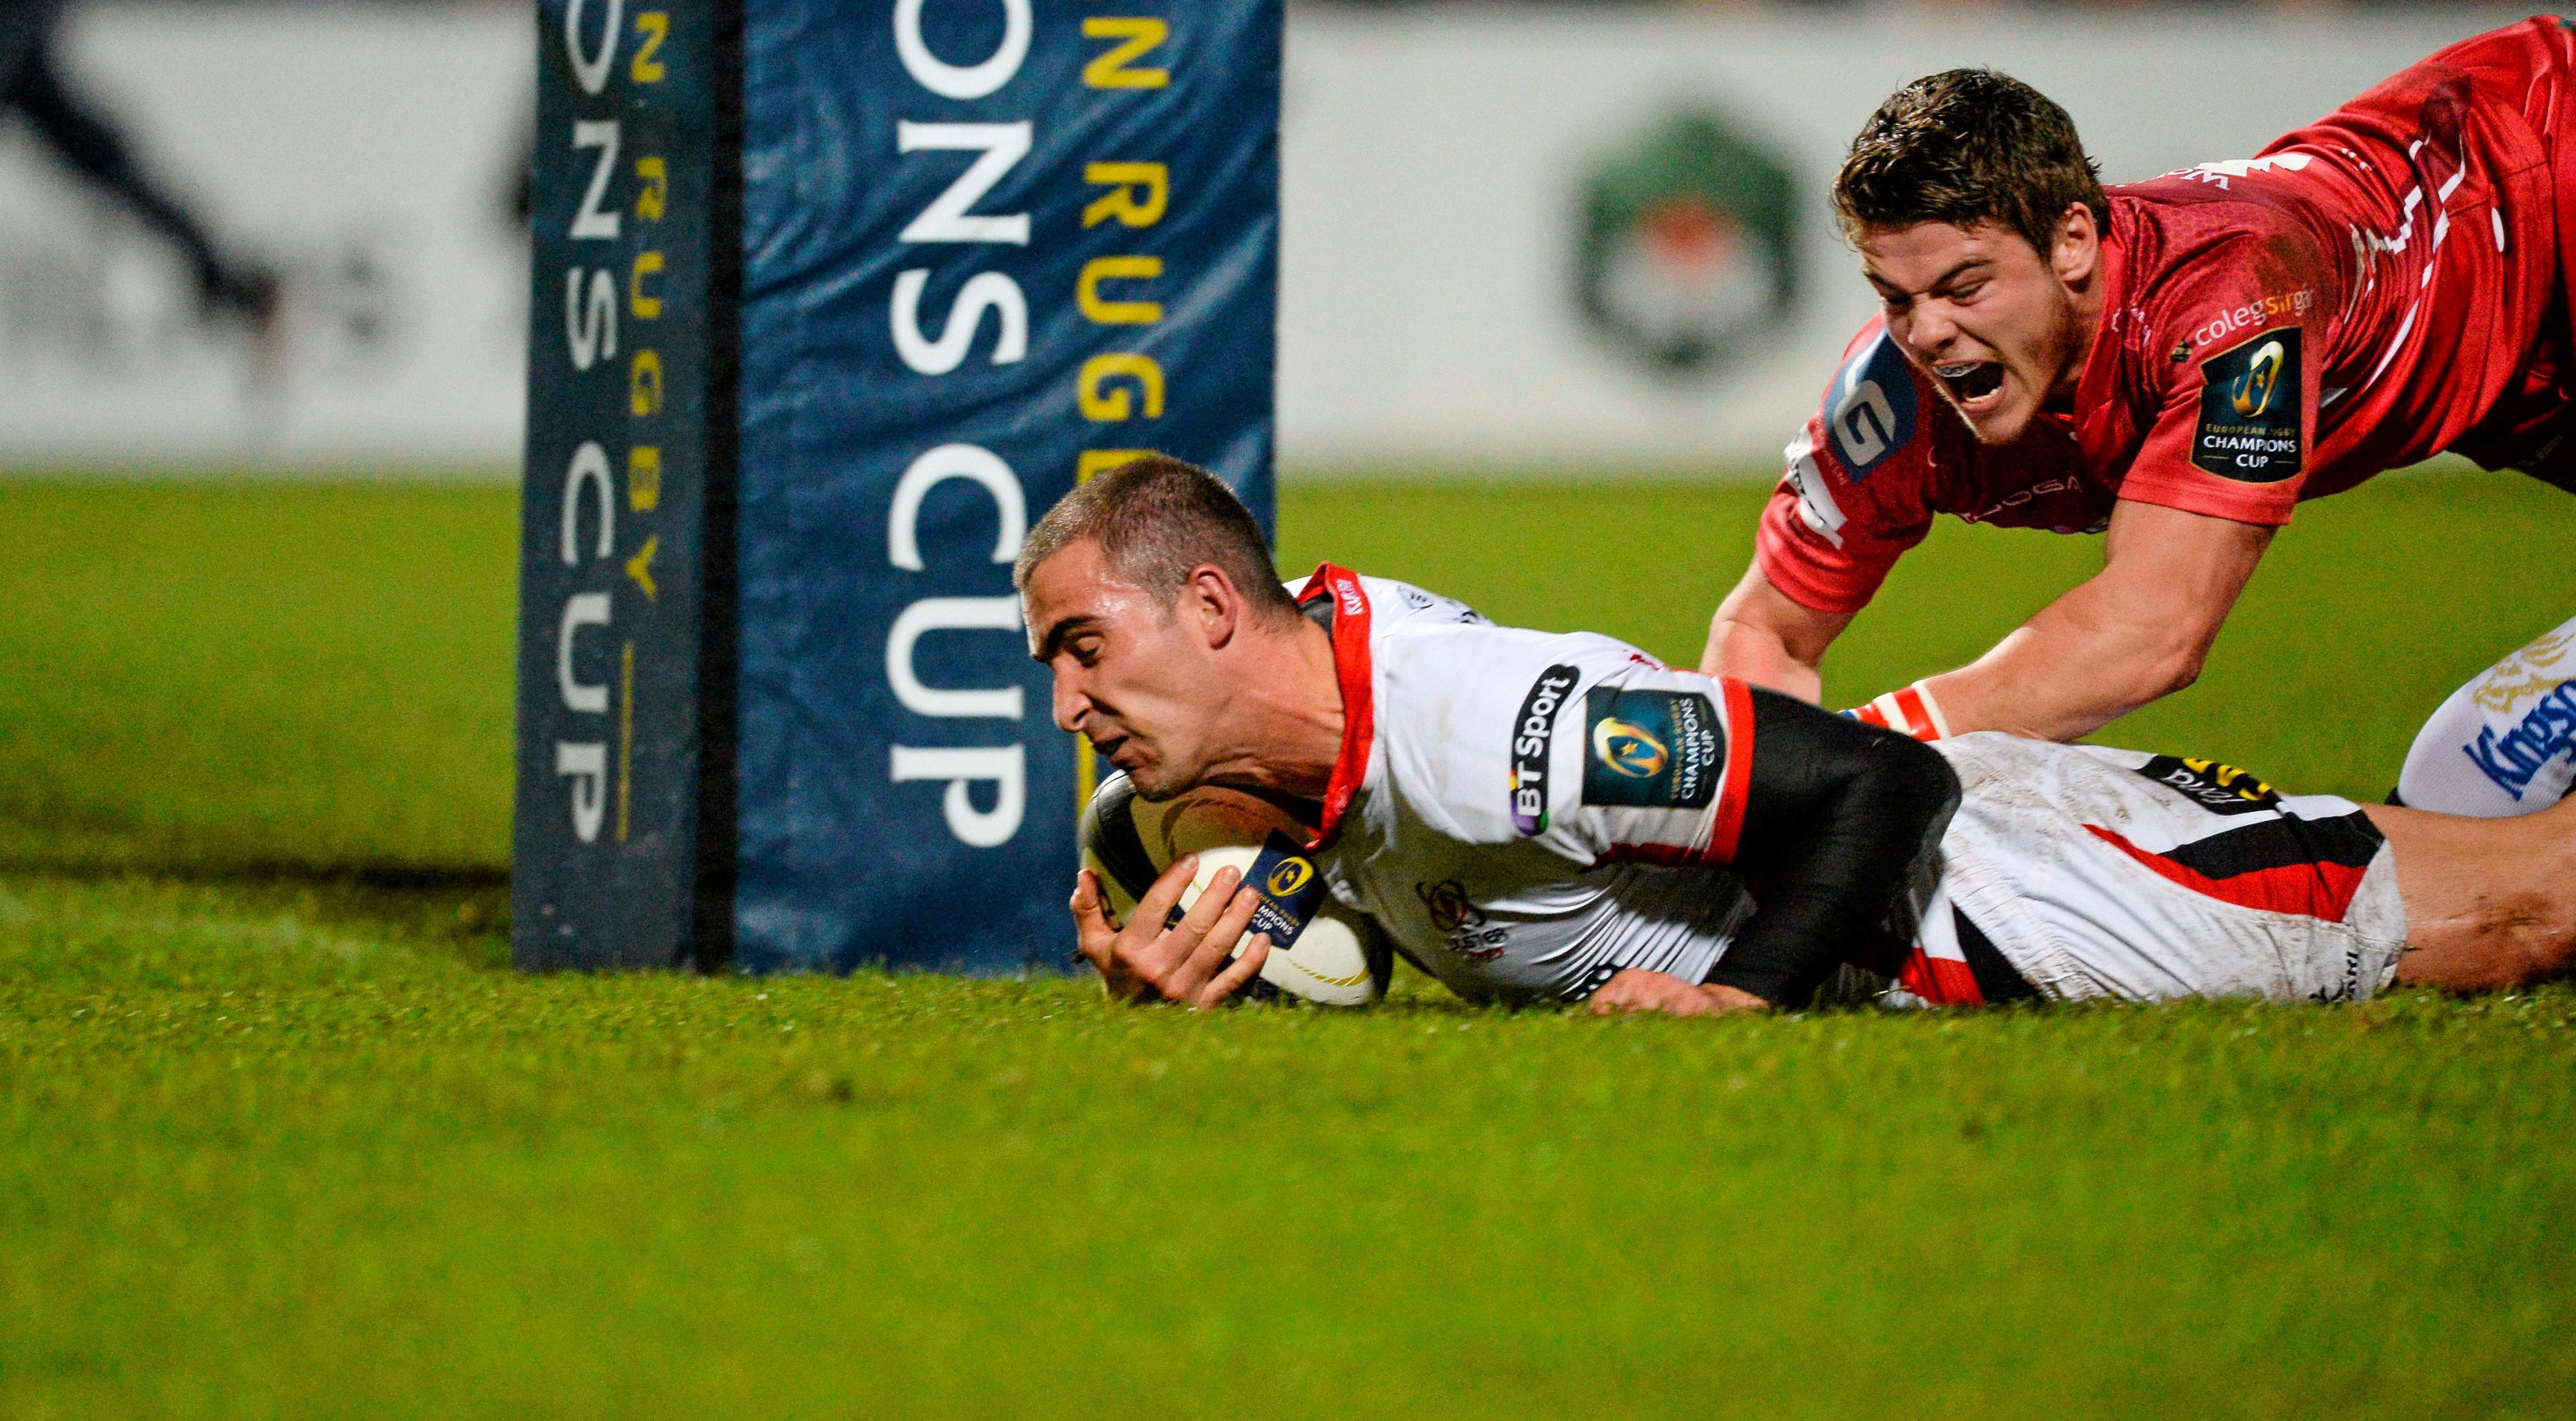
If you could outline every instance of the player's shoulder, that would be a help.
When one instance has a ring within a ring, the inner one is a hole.
[[[2343,223],[2324,221],[2307,187],[2290,183],[2306,168],[2308,155],[2289,151],[2264,158],[2205,163],[2108,189],[2112,210],[2110,239],[2120,245],[2130,301],[2144,308],[2180,311],[2218,296],[2289,292],[2334,281],[2350,255]]]
[[[1816,419],[1790,454],[1793,465],[1803,458],[1820,464],[1839,482],[1861,486],[1881,472],[1925,468],[1937,392],[1930,388],[1927,376],[1908,360],[1881,318],[1873,317],[1851,341],[1821,400]]]
[[[2127,217],[2216,236],[2250,223],[2258,229],[2301,223],[2341,176],[2341,169],[2324,154],[2302,146],[2276,146],[2255,157],[2205,161],[2172,169],[2143,180],[2105,186],[2115,226]]]
[[[1492,627],[1490,620],[1463,601],[1393,579],[1364,575],[1359,579],[1370,604],[1372,615],[1379,625],[1417,627]]]
[[[1377,721],[1391,741],[1433,761],[1453,758],[1462,746],[1500,754],[1511,740],[1510,727],[1534,712],[1552,721],[1554,710],[1581,689],[1640,670],[1665,671],[1662,662],[1615,638],[1587,632],[1557,633],[1493,625],[1417,621],[1397,625],[1373,639]]]
[[[1555,633],[1497,625],[1485,620],[1463,622],[1417,617],[1386,626],[1373,642],[1380,676],[1415,706],[1448,706],[1491,701],[1524,688],[1549,667],[1561,663],[1597,669],[1647,657],[1642,652],[1610,637],[1589,633]]]
[[[1378,640],[1376,723],[1388,787],[1421,822],[1465,843],[1508,844],[1530,836],[1549,821],[1548,797],[1525,809],[1517,803],[1523,789],[1543,793],[1556,782],[1561,726],[1574,735],[1585,724],[1591,700],[1605,688],[1625,687],[1640,678],[1680,678],[1661,662],[1624,642],[1594,633],[1552,633],[1513,627],[1416,623],[1398,627]]]

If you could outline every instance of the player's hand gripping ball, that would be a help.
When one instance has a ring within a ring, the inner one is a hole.
[[[1272,946],[1259,974],[1240,993],[1259,1001],[1285,997],[1332,1006],[1362,1006],[1383,996],[1392,967],[1392,948],[1373,922],[1333,901],[1321,875],[1301,848],[1310,829],[1284,808],[1251,793],[1219,787],[1202,787],[1158,803],[1139,798],[1123,772],[1102,782],[1080,821],[1084,864],[1099,876],[1112,915],[1123,924],[1160,873],[1185,855],[1198,854],[1197,872],[1171,915],[1177,922],[1222,869],[1234,868],[1263,901],[1250,926],[1227,953],[1232,961],[1258,933],[1268,933]]]

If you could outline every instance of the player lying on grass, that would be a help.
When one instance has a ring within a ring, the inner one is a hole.
[[[1690,1014],[1804,1004],[1840,961],[1857,956],[1929,1002],[2245,995],[2351,1001],[2403,981],[2470,991],[2526,983],[2576,966],[2576,805],[2528,819],[2478,820],[2277,794],[2247,775],[2203,762],[1973,733],[1930,746],[1731,679],[1674,670],[1611,638],[1499,628],[1454,600],[1325,565],[1293,597],[1279,582],[1255,522],[1218,480],[1182,462],[1149,457],[1096,478],[1059,502],[1029,533],[1015,570],[1034,657],[1052,671],[1055,721],[1084,736],[1149,799],[1217,783],[1307,804],[1312,858],[1337,900],[1373,918],[1414,964],[1474,1001],[1558,1000]],[[1086,869],[1071,900],[1082,948],[1114,995],[1214,1005],[1260,970],[1266,941],[1225,962],[1261,899],[1224,872],[1175,925],[1166,920],[1196,864],[1173,864],[1121,926]]]
[[[1862,714],[1922,736],[1990,729],[2067,741],[2190,683],[2271,538],[2297,505],[2448,450],[2576,491],[2570,280],[2576,261],[2576,134],[2576,33],[2544,16],[2445,49],[2248,160],[2218,161],[2105,190],[2063,108],[1992,71],[1955,70],[1918,80],[1885,101],[1856,138],[1833,189],[1839,217],[1884,308],[1851,345],[1816,415],[1788,449],[1788,475],[1759,525],[1754,565],[1716,613],[1701,668],[1816,699],[1824,652],[1939,513],[2006,526],[2107,533],[2104,567],[1970,665],[1882,697]],[[2574,621],[2454,696],[2427,728],[2399,779],[2406,803],[2467,814],[2525,813],[2558,801],[2576,770],[2576,665],[2556,665]]]

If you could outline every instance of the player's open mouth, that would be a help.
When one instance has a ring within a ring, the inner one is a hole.
[[[2004,380],[2005,370],[1999,362],[1983,361],[1935,365],[1934,372],[1945,384],[1954,398],[1964,407],[1975,405],[1998,393]]]

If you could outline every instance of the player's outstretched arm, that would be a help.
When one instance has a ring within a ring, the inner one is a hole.
[[[1951,734],[1994,729],[2039,739],[2072,741],[2149,702],[2184,688],[2196,680],[2210,648],[2276,530],[2122,499],[2110,520],[2103,570],[2057,599],[1972,665],[1928,680]]]
[[[1937,751],[1901,734],[1856,722],[1774,693],[1756,690],[1751,778],[1736,869],[1759,882],[1757,911],[1710,975],[1710,985],[1731,987],[1782,1006],[1803,1006],[1839,964],[1873,943],[1918,859],[1938,839],[1960,799],[1957,774]]]
[[[1851,615],[1815,611],[1786,596],[1769,580],[1757,559],[1713,615],[1709,637],[1699,668],[1704,674],[1729,677],[1815,703],[1821,699],[1820,663],[1827,649],[1852,619]]]
[[[1242,887],[1238,872],[1222,868],[1180,921],[1164,927],[1175,904],[1195,875],[1199,860],[1193,853],[1172,863],[1138,902],[1135,911],[1122,927],[1109,915],[1099,879],[1091,869],[1081,869],[1070,905],[1082,953],[1100,972],[1105,990],[1113,999],[1136,1002],[1166,999],[1202,1009],[1218,1005],[1259,973],[1271,946],[1266,934],[1258,935],[1230,965],[1226,958],[1260,906],[1259,893]]]

